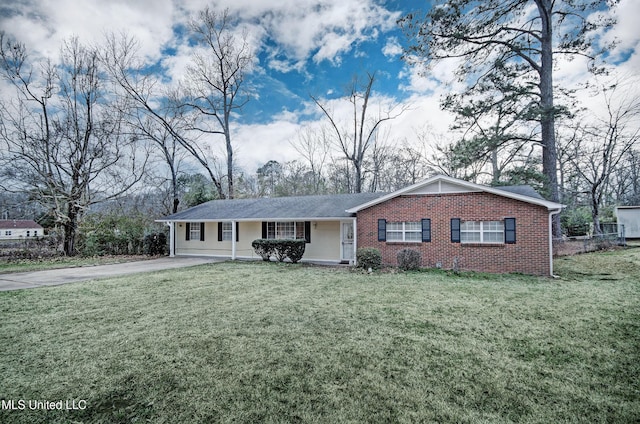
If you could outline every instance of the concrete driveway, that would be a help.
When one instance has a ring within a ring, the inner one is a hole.
[[[107,265],[54,269],[41,271],[10,273],[0,274],[0,291],[3,291],[59,285],[67,283],[92,280],[124,275],[187,267],[210,263],[219,262],[219,259],[200,257],[176,257],[174,258],[163,258]]]

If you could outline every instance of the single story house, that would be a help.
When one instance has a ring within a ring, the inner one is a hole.
[[[37,237],[40,237],[44,235],[43,227],[34,221],[32,220],[0,220],[0,240],[12,240]]]
[[[619,236],[624,236],[626,238],[640,238],[640,206],[619,206],[615,208],[615,213],[617,220]],[[624,235],[622,232],[624,228]]]
[[[250,244],[257,238],[304,238],[307,243],[303,260],[354,263],[356,249],[363,247],[372,247],[381,250],[384,264],[397,265],[396,253],[405,247],[420,251],[423,266],[492,272],[518,272],[537,275],[553,275],[551,226],[552,216],[560,212],[564,206],[544,199],[530,186],[488,187],[442,175],[438,175],[391,193],[376,193],[248,199],[214,200],[160,219],[170,227],[170,255],[205,255],[238,258],[258,258]]]

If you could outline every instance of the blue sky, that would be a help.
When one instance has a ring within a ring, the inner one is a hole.
[[[258,61],[250,81],[258,87],[259,96],[246,106],[233,134],[239,165],[249,172],[272,159],[284,161],[299,157],[291,145],[301,131],[321,125],[322,116],[309,98],[310,94],[324,98],[335,113],[349,116],[349,104],[339,99],[353,76],[375,71],[377,78],[373,103],[383,104],[391,99],[412,108],[390,124],[391,143],[418,142],[417,133],[427,131],[437,139],[447,140],[451,135],[448,129],[452,117],[439,109],[439,98],[456,87],[448,84],[455,64],[442,63],[432,70],[427,79],[399,59],[404,38],[395,21],[408,12],[428,6],[430,2],[413,0],[85,0],[15,0],[0,7],[0,28],[25,43],[34,56],[55,56],[63,40],[73,35],[86,43],[99,43],[107,31],[125,31],[139,40],[142,54],[150,62],[162,63],[169,79],[180,79],[189,60],[190,47],[176,29],[182,27],[193,14],[207,6],[220,10],[227,8],[240,15]],[[635,22],[640,13],[640,2],[636,0],[620,0],[618,25],[607,37],[616,36],[620,41],[618,49],[610,54],[618,59],[616,66],[623,73],[637,73],[640,68],[640,33]],[[559,63],[556,81],[576,84],[589,78],[583,61]],[[211,140],[215,151],[217,141]]]

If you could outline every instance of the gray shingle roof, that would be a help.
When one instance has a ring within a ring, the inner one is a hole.
[[[530,197],[544,200],[544,198],[532,187],[528,185],[514,185],[512,186],[498,186],[494,188],[512,193]]]
[[[43,227],[39,224],[32,220],[0,220],[0,229],[42,229]]]
[[[357,194],[325,195],[265,198],[214,200],[162,218],[161,221],[184,221],[223,220],[239,220],[302,219],[340,218],[355,216],[345,211],[348,209],[370,201],[382,196],[387,193],[359,193]]]

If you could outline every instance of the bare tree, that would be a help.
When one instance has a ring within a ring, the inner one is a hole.
[[[170,213],[175,213],[179,211],[180,197],[179,183],[178,178],[180,174],[180,165],[183,154],[180,144],[172,134],[159,122],[151,116],[145,114],[141,115],[137,114],[134,123],[141,137],[151,141],[156,147],[158,153],[169,172],[169,183],[170,187],[171,203]],[[168,116],[163,119],[177,132],[180,125],[175,120]]]
[[[617,203],[623,205],[635,205],[640,204],[640,149],[635,148],[629,150],[619,165],[614,174],[612,185],[615,192],[615,198]]]
[[[312,194],[322,194],[326,192],[326,178],[324,174],[326,165],[330,152],[330,138],[327,132],[327,128],[323,126],[319,130],[314,132],[311,128],[304,128],[297,136],[297,140],[290,142],[294,148],[302,157],[306,162],[311,172],[312,182]]]
[[[190,99],[186,103],[201,114],[201,119],[194,129],[206,134],[222,135],[225,141],[227,190],[229,199],[234,197],[234,156],[231,133],[232,114],[239,111],[250,99],[245,89],[245,77],[253,61],[253,56],[247,41],[247,33],[243,32],[239,37],[234,32],[237,28],[227,8],[221,14],[206,7],[190,25],[190,29],[203,50],[195,54],[188,69],[188,83],[186,87]]]
[[[216,162],[212,158],[207,148],[202,146],[198,136],[194,136],[189,132],[194,126],[194,117],[185,111],[182,106],[183,98],[178,89],[163,88],[158,76],[142,71],[147,66],[138,57],[138,43],[132,38],[126,35],[116,36],[112,34],[107,37],[106,46],[101,57],[110,76],[136,107],[129,118],[145,137],[153,141],[160,150],[172,175],[172,185],[174,189],[174,210],[177,210],[176,196],[177,178],[177,168],[174,154],[178,154],[175,148],[176,141],[205,170],[215,188],[219,198],[225,197]],[[163,130],[155,128],[152,121],[156,122]],[[145,116],[152,120],[147,120]]]
[[[371,179],[370,191],[380,191],[391,192],[407,186],[412,185],[427,177],[432,170],[428,165],[426,159],[424,152],[408,143],[406,139],[395,146],[384,146],[375,150],[372,155],[374,164],[375,177]]]
[[[82,214],[92,204],[121,195],[140,180],[146,159],[137,160],[139,151],[124,125],[123,108],[115,105],[119,100],[110,96],[100,69],[97,49],[84,46],[75,38],[65,41],[61,49],[59,64],[47,59],[38,67],[30,65],[25,45],[0,35],[0,67],[4,78],[14,89],[15,96],[0,103],[0,139],[3,143],[2,187],[6,190],[28,191],[49,209],[55,220],[64,230],[64,251],[68,256],[75,253],[76,230]]]
[[[604,87],[601,93],[606,109],[605,116],[586,117],[584,121],[590,124],[578,124],[572,141],[573,153],[569,157],[576,173],[581,177],[589,195],[590,204],[595,234],[601,234],[602,230],[600,221],[601,209],[607,193],[611,191],[610,183],[618,167],[637,144],[640,137],[640,100],[629,95],[632,91],[627,88],[632,82],[621,85],[617,83],[609,87]]]
[[[369,109],[373,85],[375,80],[375,73],[368,73],[363,85],[358,78],[354,78],[350,86],[350,91],[348,95],[349,101],[352,105],[353,114],[348,127],[342,128],[340,119],[334,116],[326,104],[322,103],[318,98],[311,96],[313,100],[327,118],[333,131],[335,143],[343,156],[354,167],[354,191],[359,194],[362,190],[364,178],[364,167],[367,156],[374,146],[377,140],[377,133],[384,122],[394,119],[404,112],[408,108],[404,106],[394,105],[384,111],[380,109],[377,115],[371,117]]]

